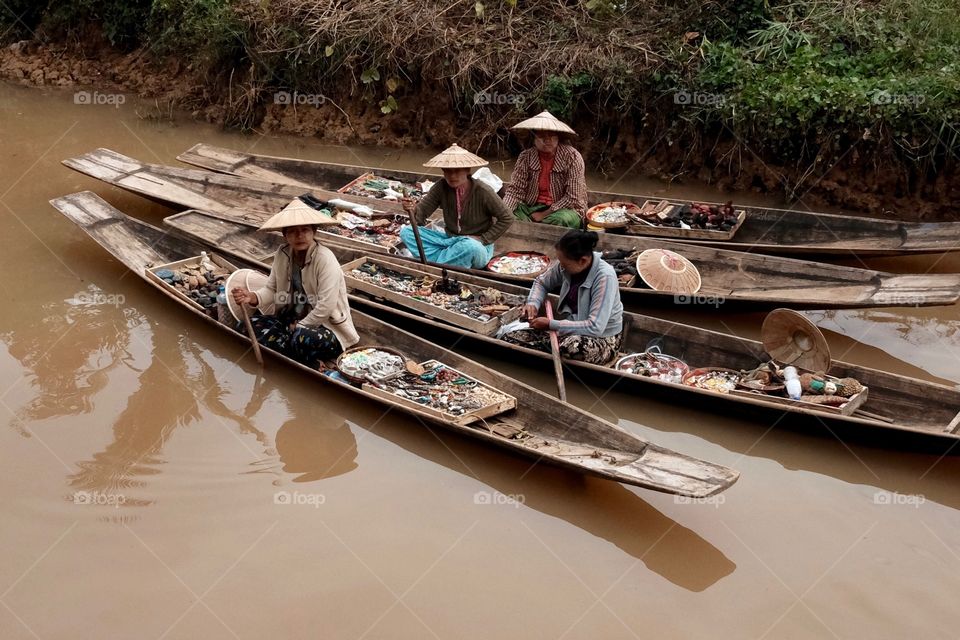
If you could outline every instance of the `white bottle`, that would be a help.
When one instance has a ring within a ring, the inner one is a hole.
[[[798,377],[798,373],[796,368],[792,366],[787,366],[783,371],[787,393],[790,398],[794,400],[800,400],[802,392],[802,387]]]
[[[212,271],[216,268],[214,264],[210,260],[206,251],[202,251],[200,258],[200,268],[205,272]]]

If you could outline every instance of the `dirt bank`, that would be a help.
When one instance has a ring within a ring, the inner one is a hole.
[[[187,63],[172,58],[160,63],[143,49],[124,54],[93,38],[81,48],[22,41],[0,50],[0,79],[38,86],[73,87],[136,93],[155,105],[145,117],[163,117],[175,110],[185,110],[195,118],[228,127],[243,127],[269,133],[316,137],[331,144],[372,145],[405,148],[439,148],[454,140],[494,157],[506,157],[518,152],[518,142],[508,134],[507,127],[515,116],[506,109],[491,131],[489,113],[480,118],[456,105],[445,87],[437,85],[402,96],[403,108],[387,115],[357,92],[345,91],[343,95],[280,97],[234,75],[217,86]],[[726,132],[703,135],[693,144],[669,138],[669,123],[657,122],[653,113],[649,122],[617,122],[613,113],[608,121],[597,116],[590,122],[574,122],[579,131],[592,131],[578,142],[590,166],[615,176],[631,166],[630,173],[669,181],[691,179],[717,186],[719,192],[755,191],[791,197],[809,207],[840,207],[856,212],[908,220],[960,220],[955,202],[960,201],[960,180],[954,168],[931,177],[913,175],[907,170],[878,169],[871,154],[869,135],[834,167],[811,166],[801,177],[796,170],[767,162]]]

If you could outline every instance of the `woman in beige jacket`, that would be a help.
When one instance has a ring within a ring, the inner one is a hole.
[[[297,200],[262,225],[261,230],[281,229],[287,242],[275,254],[270,274],[265,286],[254,292],[235,287],[231,292],[237,304],[247,304],[260,310],[251,320],[260,343],[312,368],[317,368],[323,361],[337,357],[343,350],[360,342],[351,318],[343,272],[333,253],[316,240],[315,231],[318,224],[336,224],[335,220]]]

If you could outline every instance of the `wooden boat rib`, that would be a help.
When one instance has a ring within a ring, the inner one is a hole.
[[[892,255],[946,252],[960,250],[960,222],[916,223],[761,207],[737,206],[746,212],[746,220],[731,240],[707,240],[683,239],[684,243],[777,254],[868,255]],[[251,154],[204,144],[197,144],[177,158],[182,161],[197,166],[238,176],[296,185],[307,188],[336,190],[364,173],[373,172],[396,179],[415,182],[427,177],[436,181],[436,177],[418,173]],[[648,200],[660,201],[659,197],[590,191],[587,198],[590,205],[614,201],[624,201],[642,204]],[[538,226],[533,223],[521,223],[521,227]],[[671,200],[680,203],[690,203],[683,200]]]
[[[693,262],[700,272],[704,284],[697,295],[677,297],[671,293],[642,288],[621,288],[624,295],[647,301],[662,299],[669,301],[714,306],[736,303],[818,308],[876,306],[909,306],[951,304],[960,299],[960,274],[900,275],[766,255],[666,242],[656,239],[602,234],[601,250],[637,251],[668,246]],[[63,161],[66,166],[109,183],[157,200],[207,212],[222,218],[256,226],[305,191],[304,187],[267,182],[205,171],[146,164],[106,149],[98,150]],[[566,230],[548,225],[513,226],[497,243],[497,252],[536,251],[552,256],[554,244]],[[355,241],[330,233],[324,233],[325,244],[367,251],[389,252],[388,248]],[[349,200],[369,203],[369,199],[313,189],[313,195],[323,200],[339,197]],[[487,271],[459,269],[477,275],[516,282],[529,282],[529,279],[507,277]],[[399,211],[399,204],[380,201],[376,205],[385,210]]]
[[[420,361],[436,359],[517,399],[517,408],[473,425],[464,426],[422,410],[398,403],[309,369],[267,348],[264,352],[315,379],[356,397],[358,401],[381,403],[422,420],[506,449],[579,472],[668,493],[704,498],[722,491],[738,480],[738,472],[676,453],[647,442],[620,428],[573,406],[559,402],[546,394],[363,313],[357,312],[352,315],[363,344],[391,346]],[[121,262],[177,305],[192,312],[203,321],[249,343],[247,338],[204,314],[198,306],[146,275],[147,268],[196,256],[206,247],[131,218],[113,208],[93,193],[83,192],[52,200],[51,204]],[[525,430],[529,437],[518,439],[497,435],[499,425]]]
[[[612,368],[567,360],[567,366],[605,385],[623,390],[622,382],[639,391],[659,395],[668,389],[713,409],[730,405],[764,409],[774,414],[789,413],[816,417],[826,423],[857,425],[882,431],[894,430],[953,440],[960,438],[960,389],[945,386],[842,362],[834,362],[830,374],[839,377],[853,377],[869,387],[867,402],[861,407],[867,414],[844,415],[814,410],[792,403],[773,402],[762,396],[751,397],[733,396],[669,383],[616,370]],[[623,353],[643,352],[651,341],[659,340],[663,351],[681,358],[692,365],[714,366],[736,369],[751,369],[768,358],[761,343],[725,333],[706,330],[662,319],[625,312]],[[168,217],[164,223],[179,234],[194,239],[242,261],[266,268],[282,239],[279,235],[252,231],[243,225],[215,218],[198,211],[190,211]],[[435,335],[438,329],[494,347],[511,357],[517,354],[547,360],[550,354],[510,344],[498,339],[465,330],[359,296],[352,296],[352,304],[417,323],[427,335]],[[488,285],[510,294],[526,295],[526,288],[488,280]],[[333,249],[342,263],[355,260],[363,255],[351,250]],[[388,262],[396,258],[376,256]]]

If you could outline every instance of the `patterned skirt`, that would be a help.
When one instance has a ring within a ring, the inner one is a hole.
[[[608,337],[597,337],[574,334],[558,335],[561,358],[586,362],[593,364],[604,365],[609,363],[615,359],[620,349],[622,334]],[[530,329],[523,329],[503,335],[503,340],[511,343],[546,352],[551,352],[551,348],[549,332]]]
[[[344,350],[333,332],[325,327],[307,328],[300,326],[291,331],[290,326],[286,321],[274,316],[268,316],[257,314],[250,319],[259,343],[264,347],[277,351],[310,368],[317,369],[322,361],[338,357]],[[242,321],[234,328],[246,336],[246,329]]]

